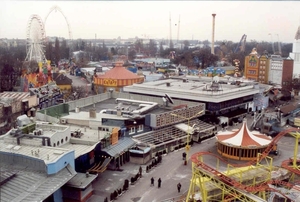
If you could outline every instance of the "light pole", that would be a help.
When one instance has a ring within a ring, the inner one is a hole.
[[[179,117],[188,121],[188,126],[187,135],[186,144],[185,148],[186,152],[185,165],[187,165],[189,156],[188,154],[190,149],[190,144],[189,146],[190,138],[190,120],[197,117],[198,116],[203,112],[205,111],[203,110],[200,111],[191,117],[188,118],[177,114],[171,113],[172,116]]]

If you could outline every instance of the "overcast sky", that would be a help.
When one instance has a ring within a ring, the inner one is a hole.
[[[262,41],[278,41],[290,43],[294,41],[295,34],[300,24],[300,1],[250,1],[246,2],[238,1],[149,1],[41,1],[0,1],[0,38],[17,38],[22,39],[26,38],[26,28],[31,15],[36,13],[44,20],[47,15],[53,6],[58,6],[66,17],[70,26],[73,38],[94,39],[96,34],[97,39],[105,39],[121,37],[122,39],[135,37],[144,38],[151,38],[168,39],[170,35],[170,28],[169,15],[171,14],[171,35],[173,40],[177,40],[178,36],[178,25],[180,25],[179,33],[179,39],[212,40],[212,13],[216,13],[215,26],[215,40],[230,40],[236,42],[240,41],[243,34],[247,34],[247,41],[253,40]],[[63,15],[58,11],[53,11],[49,15],[45,24],[46,36],[57,36],[69,38],[69,33],[67,24]],[[180,14],[180,24],[178,22]]]

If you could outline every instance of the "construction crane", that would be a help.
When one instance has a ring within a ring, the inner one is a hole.
[[[267,34],[271,36],[271,40],[272,46],[273,54],[275,54],[275,49],[272,35],[271,33]]]
[[[280,56],[282,54],[281,49],[281,44],[279,40],[279,36],[280,35],[276,34],[277,35],[278,43],[278,51]]]
[[[234,53],[237,53],[240,48],[241,53],[242,52],[246,51],[245,50],[245,47],[247,35],[244,34],[241,38],[240,42],[239,43],[236,48],[235,47]]]

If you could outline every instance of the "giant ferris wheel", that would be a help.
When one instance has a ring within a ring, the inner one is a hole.
[[[72,35],[71,28],[66,16],[64,14],[61,9],[57,6],[53,6],[48,13],[44,21],[37,15],[36,14],[31,16],[30,17],[27,24],[26,37],[26,57],[25,61],[35,61],[39,63],[45,63],[48,61],[46,60],[44,47],[45,48],[46,39],[45,24],[50,13],[54,11],[59,11],[63,16],[67,24],[69,36],[69,39],[72,40]]]
[[[26,56],[25,61],[33,61],[45,63],[46,62],[46,58],[44,53],[45,39],[46,34],[45,31],[44,24],[42,20],[39,15],[33,14],[35,15],[31,15],[27,24],[26,37]]]

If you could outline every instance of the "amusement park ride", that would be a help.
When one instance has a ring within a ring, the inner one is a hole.
[[[232,201],[245,201],[249,202],[266,201],[273,201],[276,193],[285,199],[285,201],[299,201],[300,197],[300,194],[297,199],[292,198],[289,194],[296,192],[300,193],[300,189],[299,182],[296,181],[296,176],[300,177],[300,169],[298,153],[298,144],[300,136],[299,129],[293,128],[281,132],[275,137],[262,154],[259,154],[256,160],[240,164],[228,164],[229,162],[210,152],[200,152],[196,153],[191,156],[192,166],[193,173],[188,193],[186,197],[186,202],[195,201],[209,202],[212,201],[223,201],[227,202]],[[289,172],[291,174],[284,179],[271,177],[271,173],[275,170],[272,165],[272,158],[268,156],[272,149],[285,134],[289,134],[295,137],[295,146],[293,158],[282,161],[281,167]],[[216,158],[217,165],[214,169],[211,165],[205,164],[203,160],[205,156]],[[223,172],[220,171],[220,161],[228,165],[227,166],[227,171]],[[285,193],[276,187],[283,187],[289,189]],[[263,159],[267,162],[263,165],[261,163]]]
[[[38,66],[38,72],[25,70],[22,77],[25,79],[24,83],[28,84],[24,91],[28,90],[28,86],[31,87],[39,87],[44,85],[52,81],[51,73],[52,69],[50,65],[51,61],[47,60],[45,54],[46,34],[45,26],[48,16],[54,11],[59,11],[63,16],[67,24],[69,33],[70,41],[72,38],[72,34],[71,30],[70,25],[66,17],[60,8],[54,5],[50,10],[46,16],[45,20],[43,21],[40,16],[35,14],[30,16],[27,24],[26,35],[26,54],[25,63],[29,63],[33,61],[37,62]]]

